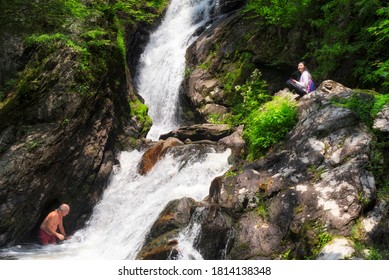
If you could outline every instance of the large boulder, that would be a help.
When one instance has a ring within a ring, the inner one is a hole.
[[[177,239],[179,231],[186,227],[189,223],[192,215],[197,203],[192,198],[181,198],[183,199],[174,200],[168,203],[152,226],[146,238],[145,242],[135,258],[138,259],[173,259],[177,257],[178,253],[177,245],[179,245]]]
[[[160,136],[160,139],[164,140],[170,138],[168,137],[173,137],[178,139],[182,141],[203,141],[201,140],[217,141],[231,134],[232,131],[229,125],[223,124],[200,124],[196,125],[188,126],[181,127],[178,129],[168,133]]]
[[[321,260],[335,260],[348,259],[353,256],[355,252],[354,245],[351,241],[345,238],[336,238],[329,243],[323,248],[319,254],[316,259]]]
[[[254,213],[255,212],[249,212],[241,217],[237,226],[237,229],[235,242],[228,256],[229,259],[258,259],[272,256],[279,247],[284,235],[278,226],[268,222]]]
[[[170,148],[181,145],[183,145],[183,143],[179,140],[176,138],[170,137],[165,140],[161,140],[159,141],[150,148],[144,153],[140,162],[139,161],[138,170],[139,174],[144,175],[148,173],[159,160],[163,158],[164,155],[168,152]]]
[[[204,259],[225,259],[229,248],[229,244],[233,241],[233,220],[230,215],[221,210],[219,206],[214,204],[206,204],[196,208],[198,215],[192,216],[192,223],[198,223],[200,226],[200,232],[195,240],[194,247],[197,249]]]

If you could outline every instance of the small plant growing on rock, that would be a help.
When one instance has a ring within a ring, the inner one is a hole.
[[[38,148],[40,145],[40,143],[34,140],[30,141],[26,143],[26,147],[28,152],[31,152]]]
[[[256,212],[258,216],[263,218],[265,220],[268,218],[269,214],[268,207],[267,209],[266,201],[265,197],[262,192],[260,192],[260,191],[256,193],[257,207]]]
[[[213,124],[222,124],[223,122],[223,118],[221,114],[215,113],[214,114],[210,114],[207,118],[207,122]]]
[[[325,172],[325,168],[323,167],[317,167],[313,165],[310,165],[308,169],[309,173],[313,176],[313,181],[316,182],[320,181],[321,179],[322,174]]]

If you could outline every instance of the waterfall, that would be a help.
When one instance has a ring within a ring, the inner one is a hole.
[[[216,1],[212,0],[172,0],[172,1],[166,12],[166,16],[157,30],[151,35],[150,40],[141,57],[137,75],[135,79],[138,92],[144,99],[149,108],[149,114],[153,121],[153,125],[147,137],[154,140],[158,139],[159,135],[163,134],[175,129],[179,126],[179,120],[177,119],[178,109],[178,97],[180,85],[184,77],[185,67],[185,55],[187,47],[197,38],[193,34],[198,28],[204,26],[210,19]]]
[[[187,146],[184,153],[169,153],[155,165],[147,175],[141,176],[135,171],[142,156],[142,151],[121,152],[119,158],[120,164],[114,167],[110,182],[101,200],[95,207],[92,215],[85,228],[76,232],[71,239],[56,245],[41,246],[37,245],[21,246],[0,250],[0,258],[35,259],[134,259],[142,245],[150,228],[169,201],[186,197],[190,197],[196,200],[203,200],[208,194],[210,183],[217,176],[224,174],[229,169],[228,158],[231,150],[220,152],[209,146],[205,151]],[[149,137],[155,139],[163,132],[169,131],[178,125],[176,118],[178,89],[183,77],[185,62],[185,49],[195,38],[191,36],[196,29],[207,22],[215,1],[203,0],[172,0],[160,28],[154,33],[143,55],[138,80],[138,91],[145,99],[153,119],[153,126]],[[198,234],[199,224],[193,223],[179,236],[181,253],[180,258],[190,258],[201,259],[201,255],[191,245]]]
[[[134,171],[142,155],[140,151],[124,152],[120,153],[120,166],[115,166],[111,181],[104,193],[102,200],[94,209],[92,217],[85,228],[76,232],[71,239],[59,245],[36,246],[22,248],[18,247],[5,250],[2,255],[9,258],[14,257],[20,259],[134,259],[143,243],[145,237],[152,225],[169,201],[185,197],[190,197],[196,200],[201,200],[207,196],[210,183],[214,177],[221,175],[229,168],[227,161],[230,151],[219,153],[209,147],[205,154],[197,149],[188,149],[178,157],[171,154],[166,155],[147,175],[143,176]]]

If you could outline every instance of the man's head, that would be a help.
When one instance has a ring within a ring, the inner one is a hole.
[[[65,216],[70,212],[70,208],[67,204],[63,204],[57,209],[58,211],[58,212],[62,213],[63,216]]]

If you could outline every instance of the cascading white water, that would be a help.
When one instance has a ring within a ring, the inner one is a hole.
[[[209,21],[211,14],[216,2],[215,0],[172,0],[165,17],[158,29],[151,35],[150,40],[141,58],[136,79],[136,86],[140,95],[144,98],[145,102],[149,107],[149,114],[153,120],[153,125],[147,137],[156,141],[160,135],[178,128],[177,111],[179,87],[184,77],[185,65],[185,54],[187,47],[197,38],[192,36],[195,31]]]
[[[94,209],[93,215],[85,228],[75,233],[71,239],[57,246],[49,245],[44,247],[40,246],[18,249],[17,247],[3,252],[2,256],[26,259],[134,259],[152,225],[169,201],[185,197],[190,197],[196,200],[201,200],[207,196],[210,183],[214,177],[221,175],[229,168],[227,161],[230,151],[218,153],[210,147],[205,155],[194,149],[186,151],[182,156],[174,157],[171,153],[166,156],[145,176],[140,175],[136,172],[138,163],[143,153],[138,151],[122,152],[120,156],[120,166],[116,167],[110,183],[105,192],[101,201]]]
[[[207,196],[211,180],[229,170],[228,158],[230,150],[220,153],[209,147],[207,153],[201,153],[195,149],[188,149],[182,156],[165,155],[146,176],[141,176],[136,172],[138,163],[142,155],[141,151],[124,152],[120,153],[120,167],[116,166],[109,185],[105,191],[102,200],[94,209],[93,214],[85,228],[75,233],[71,239],[57,246],[18,246],[0,251],[0,258],[41,259],[134,259],[142,244],[150,228],[168,202],[175,199],[190,197],[196,200],[201,200]],[[142,65],[138,81],[139,92],[145,99],[153,119],[153,126],[149,136],[154,139],[161,133],[169,131],[177,125],[175,116],[179,86],[182,80],[185,63],[185,50],[192,40],[191,36],[196,29],[207,21],[211,10],[215,5],[213,0],[172,0],[161,27],[151,36],[151,40],[142,58]],[[201,255],[192,247],[200,226],[193,223],[179,235],[180,259],[201,259]]]

